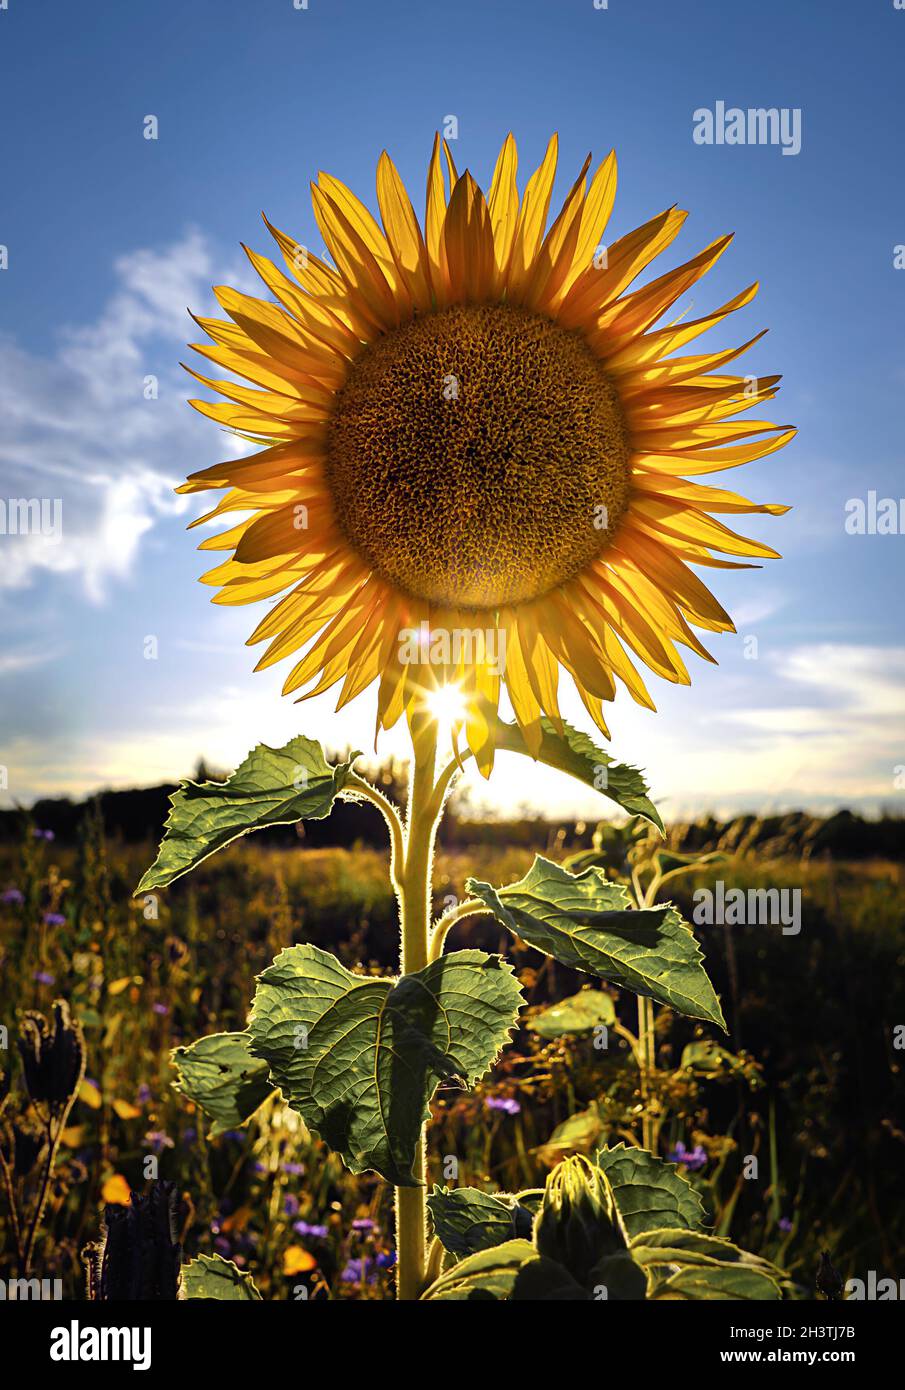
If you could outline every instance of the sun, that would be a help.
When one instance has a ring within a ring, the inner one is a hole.
[[[591,174],[589,157],[548,228],[557,156],[556,136],[520,195],[515,140],[506,138],[486,195],[437,138],[429,167],[423,228],[389,155],[377,164],[378,221],[341,181],[322,173],[312,189],[315,217],[334,264],[329,265],[268,223],[287,270],[248,250],[271,299],[216,288],[226,319],[197,319],[211,342],[192,346],[232,375],[223,381],[193,373],[225,399],[191,404],[260,449],[193,474],[182,490],[229,489],[217,507],[194,525],[235,511],[245,517],[201,548],[231,552],[204,580],[218,588],[216,603],[241,604],[276,599],[248,641],[268,643],[257,669],[294,656],[283,690],[309,697],[340,684],[338,708],[378,681],[378,730],[413,712],[425,698],[463,728],[484,774],[492,768],[500,693],[505,689],[530,751],[538,751],[544,718],[559,723],[558,684],[565,671],[601,732],[608,734],[603,708],[622,683],[639,704],[654,706],[639,667],[677,684],[691,681],[680,647],[712,660],[695,631],[734,631],[730,617],[695,572],[697,567],[744,568],[777,552],[732,530],[720,516],[785,510],[694,479],[766,457],[793,438],[793,428],[741,417],[777,394],[778,376],[743,377],[728,369],[762,334],[732,350],[685,352],[697,338],[754,299],[756,284],[699,318],[684,317],[674,306],[723,253],[732,238],[724,236],[678,267],[636,286],[635,281],[675,239],[687,215],[674,206],[614,241],[605,238],[617,186],[614,153]],[[411,660],[409,633],[444,636],[426,660]]]
[[[442,685],[427,692],[425,703],[433,716],[441,732],[449,732],[462,725],[467,717],[467,702],[461,689],[454,685]]]

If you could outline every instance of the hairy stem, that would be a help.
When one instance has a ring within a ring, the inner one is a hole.
[[[452,907],[437,920],[429,936],[429,959],[433,961],[438,959],[442,953],[447,934],[454,924],[466,916],[482,914],[492,914],[491,909],[478,899],[469,899]]]
[[[411,719],[413,757],[402,862],[398,886],[400,906],[401,972],[406,974],[423,969],[428,963],[433,850],[437,826],[442,809],[442,797],[435,798],[437,730],[435,721],[427,713],[417,712]],[[426,1134],[423,1130],[417,1148],[413,1172],[418,1186],[396,1190],[397,1288],[399,1300],[409,1301],[418,1299],[426,1284]]]

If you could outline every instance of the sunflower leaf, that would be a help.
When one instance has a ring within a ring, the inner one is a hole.
[[[516,935],[566,966],[590,973],[676,1009],[686,1015],[726,1027],[717,997],[702,964],[702,955],[693,933],[671,904],[632,911],[626,888],[607,880],[601,869],[592,868],[577,876],[539,855],[528,874],[519,882],[498,888],[470,878],[466,891],[480,899]]]
[[[507,1299],[511,1293],[520,1269],[529,1261],[536,1261],[536,1251],[531,1243],[522,1239],[515,1239],[471,1255],[440,1276],[421,1296],[423,1300],[487,1301]]]
[[[584,989],[578,993],[546,1008],[525,1021],[524,1026],[549,1040],[568,1034],[580,1034],[593,1032],[597,1027],[612,1025],[616,1019],[615,1005],[611,996],[602,990]]]
[[[143,876],[136,890],[136,895],[153,888],[164,887],[242,835],[257,829],[307,819],[322,819],[330,813],[335,799],[347,782],[357,751],[348,761],[332,766],[326,762],[320,744],[300,735],[278,750],[262,744],[251,751],[236,771],[224,782],[184,782],[171,797],[171,808],[156,861]]]
[[[660,1159],[645,1149],[620,1145],[599,1150],[594,1160],[610,1183],[616,1205],[629,1236],[633,1238],[642,1237],[665,1228],[694,1231],[703,1223],[704,1209],[698,1194],[674,1165]]]
[[[549,719],[541,718],[541,745],[535,759],[578,779],[610,799],[631,815],[643,817],[652,823],[661,833],[665,833],[661,817],[649,797],[647,784],[641,771],[628,764],[619,764],[586,734],[563,721],[561,734]],[[534,758],[518,725],[498,722],[494,742],[495,750],[513,752]]]
[[[249,1033],[219,1033],[206,1036],[190,1045],[173,1049],[169,1057],[178,1074],[173,1089],[190,1098],[213,1122],[209,1136],[215,1137],[227,1130],[240,1127],[253,1115],[274,1091],[266,1062],[252,1056],[249,1050],[251,1038]]]
[[[288,1104],[302,1115],[308,1126],[336,1151],[354,1173],[372,1169],[396,1186],[418,1186],[412,1170],[421,1125],[428,1115],[428,1102],[438,1082],[456,1079],[468,1086],[482,1076],[499,1054],[517,1020],[522,995],[509,963],[474,949],[452,953],[398,980],[351,974],[334,956],[308,944],[285,949],[260,976],[249,1022],[252,1054],[265,1059]]]
[[[242,1301],[261,1301],[261,1295],[254,1283],[250,1273],[241,1271],[233,1262],[216,1255],[212,1256],[200,1255],[184,1265],[181,1272],[185,1297],[190,1300]]]
[[[459,1258],[494,1247],[516,1238],[527,1239],[531,1237],[535,1212],[543,1195],[541,1190],[517,1194],[493,1194],[469,1187],[451,1189],[435,1186],[426,1200],[433,1231],[445,1249]]]
[[[678,1267],[683,1268],[712,1268],[728,1265],[742,1265],[756,1270],[779,1285],[784,1276],[783,1271],[768,1261],[744,1251],[728,1240],[702,1232],[668,1228],[643,1233],[632,1240],[630,1246],[632,1257],[649,1271],[662,1270],[664,1279]]]
[[[782,1299],[782,1291],[774,1279],[762,1269],[752,1265],[737,1263],[706,1266],[686,1266],[651,1288],[647,1297],[654,1300],[763,1301]]]

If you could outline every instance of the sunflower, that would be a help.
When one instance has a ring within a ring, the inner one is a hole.
[[[492,765],[496,718],[503,684],[530,751],[538,751],[543,717],[558,725],[559,668],[570,674],[595,724],[609,737],[603,710],[621,681],[638,703],[655,708],[638,665],[671,682],[690,683],[679,646],[712,660],[693,629],[734,631],[730,618],[691,567],[741,568],[778,552],[729,528],[718,515],[788,510],[689,480],[767,456],[788,442],[795,429],[737,417],[775,395],[779,377],[739,377],[724,370],[762,335],[733,350],[675,355],[755,297],[756,284],[700,318],[663,317],[724,252],[732,237],[721,237],[684,264],[630,291],[633,282],[677,236],[687,214],[674,206],[608,246],[603,240],[617,188],[614,152],[589,177],[590,155],[549,229],[547,223],[557,160],[557,137],[519,196],[516,145],[510,134],[501,149],[487,196],[437,137],[430,162],[423,229],[393,162],[384,152],[376,170],[381,225],[343,183],[323,173],[312,187],[314,212],[332,267],[265,220],[287,268],[244,248],[272,299],[214,289],[227,319],[196,319],[212,343],[191,346],[249,386],[192,373],[226,400],[190,404],[260,449],[194,473],[181,490],[230,489],[218,506],[193,526],[233,511],[244,514],[235,526],[200,546],[233,554],[204,577],[222,604],[274,601],[248,643],[268,642],[257,669],[295,655],[283,691],[317,695],[342,681],[337,709],[379,679],[377,730],[414,711],[429,690],[453,686],[461,692],[466,739],[485,774]]]

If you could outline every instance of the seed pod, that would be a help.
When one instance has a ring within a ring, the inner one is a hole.
[[[185,1211],[174,1184],[160,1180],[154,1183],[146,1197],[132,1192],[130,1207],[107,1204],[101,1242],[85,1248],[82,1257],[87,1269],[89,1299],[101,1301],[132,1300],[173,1301],[178,1298],[182,1248],[176,1237]]]
[[[817,1290],[821,1293],[830,1301],[838,1301],[843,1291],[844,1283],[841,1275],[831,1262],[829,1251],[822,1250],[815,1282]]]
[[[17,1178],[29,1176],[40,1160],[46,1145],[46,1132],[35,1123],[17,1118],[12,1125],[12,1165],[14,1174]]]
[[[53,1007],[53,1030],[41,1013],[29,1011],[23,1017],[18,1044],[22,1059],[26,1087],[30,1098],[36,1106],[46,1106],[57,1112],[71,1103],[83,1079],[85,1064],[85,1046],[81,1026],[71,1015],[67,1001],[56,1000]]]

